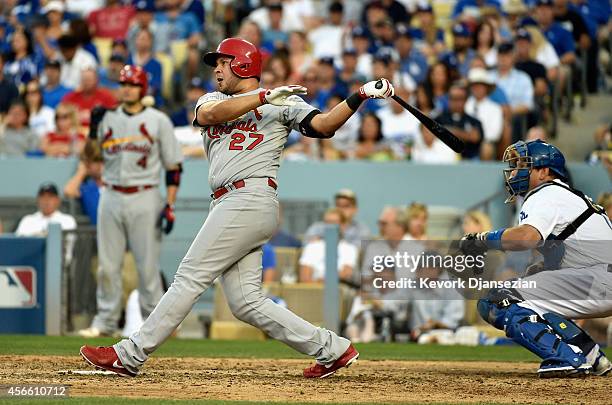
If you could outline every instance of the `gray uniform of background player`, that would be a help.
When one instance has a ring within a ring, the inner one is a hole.
[[[264,105],[225,125],[206,126],[202,130],[205,149],[210,160],[209,183],[213,190],[235,181],[245,179],[246,187],[234,190],[211,203],[210,213],[181,263],[171,286],[142,327],[129,338],[117,343],[114,347],[122,364],[130,371],[137,372],[152,352],[166,339],[187,315],[198,298],[219,275],[231,310],[236,317],[261,329],[270,336],[287,344],[300,352],[314,357],[321,363],[330,363],[342,355],[350,345],[349,341],[328,330],[316,327],[265,297],[261,289],[262,267],[262,246],[274,233],[279,223],[279,205],[276,191],[268,185],[268,178],[276,179],[283,147],[290,129],[299,129],[299,122],[315,109],[296,96],[291,97],[300,102],[294,106]],[[195,109],[207,102],[221,100],[232,97],[219,92],[214,92],[201,97]],[[261,89],[243,94],[257,94]]]
[[[105,166],[102,178],[105,184],[126,187],[151,185],[155,187],[129,194],[114,190],[109,186],[102,188],[98,210],[97,236],[99,261],[97,295],[98,312],[91,326],[109,334],[116,330],[121,310],[122,282],[121,272],[124,253],[128,247],[134,256],[139,278],[139,298],[143,317],[148,317],[163,294],[159,270],[161,231],[157,226],[164,203],[160,194],[159,187],[162,169],[169,169],[183,161],[180,146],[174,135],[173,127],[168,117],[158,110],[149,107],[134,115],[129,115],[121,108],[106,113],[98,128],[98,139],[102,148]]]

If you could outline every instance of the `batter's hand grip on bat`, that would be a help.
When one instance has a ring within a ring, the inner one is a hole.
[[[456,153],[462,153],[465,147],[464,142],[453,134],[453,133],[441,125],[436,121],[432,119],[418,109],[409,104],[397,95],[393,95],[392,98],[398,103],[412,114],[435,136]]]

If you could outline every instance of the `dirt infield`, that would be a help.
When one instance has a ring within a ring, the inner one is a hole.
[[[576,379],[540,379],[534,374],[537,363],[465,362],[371,361],[360,361],[350,368],[342,370],[334,376],[323,380],[306,380],[301,377],[301,369],[309,364],[306,360],[219,359],[195,358],[152,358],[138,378],[92,375],[60,375],[59,370],[90,370],[78,356],[0,356],[0,384],[69,384],[71,396],[111,396],[115,397],[185,399],[215,399],[236,400],[354,403],[359,402],[416,402],[563,403],[610,404],[610,377],[595,377]]]

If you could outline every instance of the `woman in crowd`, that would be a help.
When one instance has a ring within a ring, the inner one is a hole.
[[[32,131],[42,139],[48,132],[55,130],[55,113],[53,109],[43,104],[42,93],[38,81],[32,79],[26,86],[24,95],[25,101],[29,111],[29,125]]]
[[[39,139],[30,129],[28,125],[28,113],[27,106],[20,100],[12,102],[2,124],[0,124],[0,156],[23,156],[29,153],[36,152],[38,147]]]
[[[424,85],[424,88],[429,98],[433,101],[434,107],[439,112],[447,110],[449,100],[448,93],[451,83],[451,73],[449,67],[445,64],[441,62],[437,62],[430,66]]]
[[[288,49],[289,55],[288,57],[291,70],[289,78],[291,83],[299,83],[307,70],[313,63],[313,58],[309,51],[308,41],[305,33],[301,31],[292,31],[289,36],[289,45]]]
[[[369,112],[363,116],[361,125],[354,154],[356,159],[359,159],[375,161],[389,161],[394,159],[394,156],[390,147],[384,140],[381,121],[376,114]]]
[[[34,52],[31,36],[29,32],[22,28],[18,28],[13,33],[10,40],[11,46],[11,50],[7,58],[4,68],[4,73],[13,78],[15,85],[19,87],[38,77],[38,66]]]
[[[70,104],[60,103],[57,107],[55,112],[56,130],[47,134],[42,140],[41,147],[46,156],[53,157],[59,157],[78,156],[81,152],[85,143],[85,137],[78,133],[78,122],[77,113],[75,107]]]
[[[487,21],[482,21],[477,27],[474,33],[473,46],[474,50],[485,60],[488,69],[497,66],[497,49],[496,44],[498,35],[495,31],[494,27]]]

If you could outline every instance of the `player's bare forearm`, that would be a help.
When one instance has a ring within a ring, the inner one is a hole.
[[[542,239],[542,237],[537,229],[530,225],[526,224],[506,229],[503,233],[502,238],[502,244],[503,250],[507,250],[516,251],[532,249],[538,247]]]
[[[211,102],[203,104],[197,109],[197,121],[199,125],[214,125],[232,121],[252,110],[262,105],[260,98],[258,94],[232,98],[227,100]]]
[[[336,130],[340,128],[355,112],[349,108],[345,100],[330,110],[329,112],[316,115],[311,121],[311,125],[318,133],[326,135],[328,137],[332,137]]]
[[[176,198],[178,190],[178,186],[172,185],[168,186],[167,187],[167,191],[166,202],[170,205],[174,205],[176,201]]]

